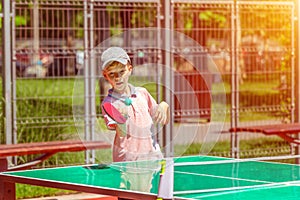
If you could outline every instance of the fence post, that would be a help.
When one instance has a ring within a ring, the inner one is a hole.
[[[295,94],[295,111],[294,109],[295,116],[295,120],[296,122],[300,122],[300,118],[299,114],[300,108],[300,93],[299,95],[300,87],[300,64],[299,59],[300,53],[299,48],[300,36],[299,32],[300,28],[300,21],[299,23],[300,17],[300,13],[299,8],[300,10],[300,5],[299,1],[295,1],[296,3],[294,10],[296,12],[294,16],[292,16],[295,21],[294,22],[294,31],[293,29],[295,35],[296,34],[293,38],[295,38],[295,40],[292,45],[295,45],[295,51],[293,55],[293,57],[295,65],[295,90],[294,88]],[[296,155],[300,155],[300,148],[298,144],[295,148],[295,153]],[[298,164],[300,164],[300,160],[298,157],[296,160],[297,165]],[[298,133],[297,137],[300,138],[299,133]]]
[[[91,133],[90,126],[90,120],[91,116],[90,109],[90,98],[89,94],[90,88],[89,89],[90,83],[90,76],[89,47],[89,31],[88,33],[89,26],[88,28],[89,20],[89,8],[88,0],[85,0],[84,3],[84,132],[85,140],[90,140],[90,131]],[[85,155],[85,162],[88,164],[90,161],[90,152],[86,150]]]
[[[12,144],[12,108],[12,92],[11,65],[11,18],[10,5],[11,1],[3,0],[2,1],[2,10],[3,14],[2,25],[2,51],[3,59],[2,76],[3,84],[2,82],[3,91],[2,89],[3,107],[4,114],[3,121],[3,129],[4,137],[1,142],[5,141],[7,145],[8,144]]]
[[[94,141],[95,139],[95,133],[96,113],[96,107],[95,84],[97,76],[96,73],[96,69],[95,52],[94,47],[95,49],[94,38],[94,14],[93,16],[94,10],[93,1],[90,2],[89,11],[89,26],[90,24],[89,31],[89,56],[89,65],[90,69],[89,72],[90,72],[89,77],[89,93],[90,99],[89,97],[90,103],[90,131],[89,136],[90,134],[90,140]],[[89,162],[95,163],[95,159],[96,155],[95,154],[95,150],[90,150]]]
[[[170,109],[170,123],[165,126],[163,132],[164,135],[163,140],[163,146],[165,149],[165,156],[168,157],[173,156],[174,151],[173,148],[173,138],[172,134],[174,119],[173,114],[174,110],[172,94],[173,88],[173,77],[172,73],[171,52],[171,41],[172,37],[171,30],[171,2],[170,0],[167,0],[163,1],[163,14],[164,18],[163,25],[163,32],[164,30],[163,37],[163,45],[164,49],[163,54],[163,63],[164,67],[163,71],[164,75],[163,81],[164,89],[164,97],[165,101],[169,103]]]
[[[237,36],[238,14],[237,9],[238,9],[236,0],[234,0],[232,7],[231,18],[231,25],[232,23],[231,32],[231,61],[232,59],[231,66],[231,118],[231,127],[236,127],[238,124],[238,114],[239,110],[238,105],[239,104],[238,99],[238,82],[237,75],[238,77],[237,62],[238,58],[237,57]],[[239,148],[238,133],[236,132],[232,132],[231,135],[231,141],[230,139],[231,144],[230,148],[231,150],[231,157],[236,158],[240,157],[239,156]]]

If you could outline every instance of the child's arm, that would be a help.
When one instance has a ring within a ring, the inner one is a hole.
[[[144,94],[146,98],[148,103],[148,107],[151,108],[151,115],[154,121],[154,122],[163,124],[164,125],[168,123],[169,123],[170,117],[170,112],[169,105],[164,101],[160,102],[162,103],[157,104],[155,100],[145,88],[143,88]]]
[[[102,111],[106,125],[109,130],[115,130],[117,135],[120,137],[121,137],[125,136],[127,131],[126,127],[126,123],[128,112],[128,110],[126,106],[123,108],[119,108],[117,109],[112,103],[104,102],[102,105]]]
[[[160,123],[164,125],[168,123],[169,123],[170,118],[170,114],[169,105],[164,101],[162,101],[158,106],[155,112],[154,117],[155,122]]]

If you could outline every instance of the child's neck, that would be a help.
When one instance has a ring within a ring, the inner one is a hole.
[[[125,89],[121,91],[115,90],[113,90],[121,95],[131,96],[131,91],[129,86],[127,85]]]

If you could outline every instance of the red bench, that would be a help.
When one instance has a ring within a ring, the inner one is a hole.
[[[263,125],[234,127],[229,129],[229,132],[237,133],[238,132],[247,132],[258,133],[262,133],[266,135],[276,135],[280,137],[291,144],[290,145],[291,154],[300,155],[300,140],[299,136],[300,130],[300,123],[288,123],[286,124],[279,124]],[[238,150],[237,151],[238,147],[236,146],[232,149],[235,149],[233,153],[233,154],[237,154]],[[300,164],[300,159],[296,157],[296,160],[295,160],[297,164]]]
[[[262,133],[266,135],[276,135],[282,138],[286,141],[290,143],[294,143],[295,144],[300,145],[300,139],[293,136],[296,136],[296,134],[300,133],[300,123],[290,123],[286,124],[280,124],[262,125],[252,126],[238,127],[234,127],[228,130],[231,132],[245,132]]]
[[[53,155],[60,152],[75,152],[88,150],[95,149],[102,149],[109,148],[112,146],[106,142],[100,141],[92,141],[70,140],[65,141],[58,141],[42,142],[26,143],[14,144],[4,145],[0,145],[0,171],[9,171],[16,170],[27,169],[40,163],[47,159]],[[16,156],[30,155],[32,154],[42,154],[35,159],[27,163],[13,167],[9,168],[8,167],[7,157]]]

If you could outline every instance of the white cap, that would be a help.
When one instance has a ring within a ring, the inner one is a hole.
[[[102,65],[102,70],[104,70],[111,62],[116,61],[121,63],[125,65],[129,62],[128,61],[130,62],[130,58],[124,49],[123,49],[119,47],[111,47],[107,49],[102,53],[101,60],[103,64]]]

